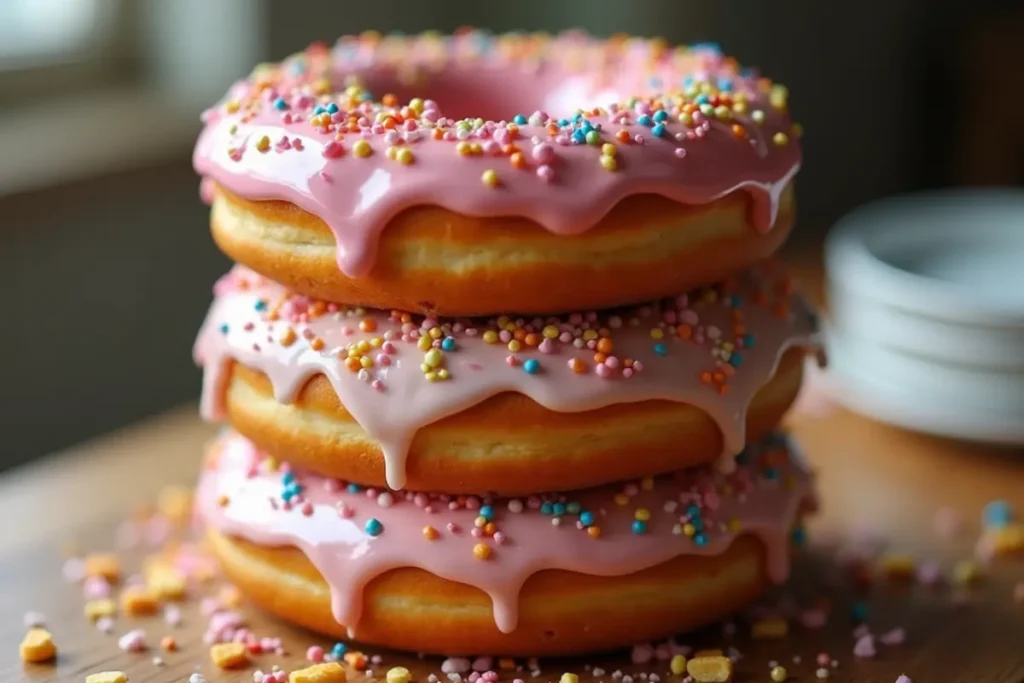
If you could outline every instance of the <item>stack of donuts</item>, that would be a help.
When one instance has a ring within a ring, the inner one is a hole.
[[[803,515],[815,507],[811,476],[778,425],[800,388],[804,355],[816,346],[816,318],[773,256],[794,223],[793,179],[800,164],[799,128],[788,117],[786,88],[741,68],[711,44],[684,48],[622,36],[604,42],[581,34],[499,36],[467,30],[456,35],[346,37],[257,69],[207,112],[194,157],[217,245],[238,264],[221,279],[194,352],[204,371],[202,411],[228,425],[206,457],[197,499],[209,542],[229,576],[254,602],[292,622],[341,638],[426,653],[526,656],[587,652],[660,638],[725,617],[786,577]]]

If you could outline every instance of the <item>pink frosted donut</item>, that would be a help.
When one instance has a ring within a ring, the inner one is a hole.
[[[371,34],[340,39],[334,47],[315,46],[276,65],[259,68],[204,115],[205,126],[194,153],[194,166],[203,177],[215,241],[231,258],[301,293],[334,302],[451,315],[544,313],[632,304],[667,296],[725,276],[771,254],[786,238],[795,216],[791,182],[800,165],[799,128],[789,121],[786,88],[750,74],[712,47],[671,48],[659,42],[630,39],[601,41],[577,34],[548,37],[467,32],[454,36],[385,37]]]

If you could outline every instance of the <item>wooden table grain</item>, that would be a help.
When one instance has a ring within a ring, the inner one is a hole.
[[[837,547],[854,539],[882,538],[893,551],[939,562],[948,572],[956,561],[971,558],[985,503],[1002,498],[1024,510],[1024,452],[945,441],[882,425],[839,408],[793,415],[789,425],[818,474],[822,509],[809,526],[810,543],[787,590],[803,605],[827,598],[832,615],[824,629],[808,630],[794,624],[785,639],[751,641],[745,621],[737,620],[737,634],[729,637],[718,627],[680,639],[697,647],[736,647],[743,655],[736,666],[735,681],[769,681],[769,661],[785,665],[792,681],[816,681],[816,653],[827,652],[840,661],[829,681],[891,682],[904,673],[917,683],[1019,683],[1024,681],[1024,606],[1014,604],[1013,590],[1024,578],[1024,563],[1002,559],[984,570],[981,582],[967,593],[950,587],[932,589],[877,579],[865,595],[856,593],[839,568]],[[114,635],[104,635],[83,618],[81,588],[61,579],[62,550],[69,542],[87,551],[115,548],[115,529],[137,506],[152,502],[162,486],[194,482],[202,447],[216,429],[200,422],[191,405],[0,477],[0,681],[83,681],[87,673],[102,670],[126,670],[132,682],[181,683],[198,670],[212,681],[251,681],[253,668],[299,668],[309,643],[331,644],[245,607],[255,631],[285,638],[288,656],[260,655],[249,669],[226,674],[213,668],[202,640],[205,622],[194,599],[183,605],[184,624],[173,629],[160,618],[118,619]],[[543,662],[538,681],[557,681],[563,671],[578,671],[581,683],[612,682],[612,670],[656,672],[669,682],[667,662],[632,666],[628,653],[560,662]],[[21,616],[28,611],[44,612],[60,653],[55,665],[25,665],[18,659],[18,644],[24,633]],[[906,644],[879,647],[876,658],[855,659],[853,625],[847,614],[855,602],[868,609],[868,622],[877,634],[899,626],[906,629]],[[179,652],[124,653],[117,648],[117,634],[143,627],[154,647],[163,635],[172,634],[181,646]],[[407,665],[418,682],[440,671],[439,660],[420,660],[394,653],[382,653],[383,661],[372,676],[383,679],[388,666]],[[936,533],[934,521],[939,508],[950,508],[964,517],[964,530],[952,540]],[[816,290],[816,270],[797,271]],[[584,666],[599,663],[607,673],[597,677]],[[128,552],[126,562],[137,561],[141,555]],[[529,673],[507,675],[533,681]],[[163,666],[153,664],[153,656],[163,657]]]

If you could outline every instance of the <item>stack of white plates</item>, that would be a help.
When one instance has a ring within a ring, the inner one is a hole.
[[[831,369],[838,400],[853,409],[890,423],[933,434],[997,443],[1024,443],[1024,190],[930,192],[871,204],[843,218],[830,236],[826,251],[831,323],[826,337]]]

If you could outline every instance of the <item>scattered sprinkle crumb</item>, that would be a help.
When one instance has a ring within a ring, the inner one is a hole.
[[[226,669],[239,668],[245,666],[248,662],[248,653],[244,643],[229,642],[231,643],[218,643],[211,646],[210,651],[210,657],[215,666],[222,669]]]
[[[43,628],[30,628],[20,644],[19,653],[22,660],[29,663],[42,663],[50,661],[56,658],[57,650],[51,634]]]
[[[328,662],[315,664],[309,667],[291,672],[287,679],[288,683],[346,683],[346,672],[342,665],[336,662]]]
[[[121,650],[131,652],[140,652],[148,648],[145,639],[145,632],[140,629],[134,629],[122,635],[118,641],[118,646]]]
[[[128,677],[124,672],[118,671],[105,671],[86,675],[85,683],[128,683]]]

